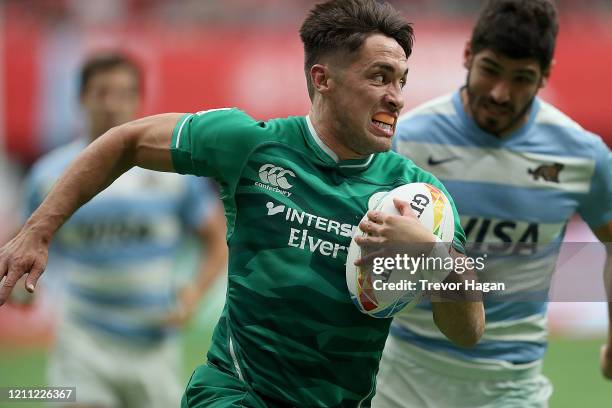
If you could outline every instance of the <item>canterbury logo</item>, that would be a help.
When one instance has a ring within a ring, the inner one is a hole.
[[[267,184],[284,189],[288,189],[294,186],[288,182],[287,177],[296,177],[294,173],[290,170],[285,170],[284,168],[276,166],[272,164],[266,164],[261,166],[259,170],[259,176],[262,181]]]

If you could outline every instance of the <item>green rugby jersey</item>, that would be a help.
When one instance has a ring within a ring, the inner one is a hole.
[[[176,172],[213,177],[219,182],[227,218],[229,255],[229,278],[225,308],[215,330],[208,356],[209,362],[223,371],[232,373],[248,387],[266,400],[299,407],[343,407],[368,406],[375,391],[375,377],[391,320],[373,318],[359,312],[350,299],[345,279],[345,261],[352,234],[366,211],[369,197],[376,192],[387,191],[409,182],[428,182],[446,191],[440,182],[405,158],[393,152],[375,154],[361,160],[336,161],[334,154],[317,136],[307,117],[295,117],[259,122],[237,109],[218,109],[184,116],[174,130],[171,149]],[[455,210],[456,246],[463,246],[465,238]]]

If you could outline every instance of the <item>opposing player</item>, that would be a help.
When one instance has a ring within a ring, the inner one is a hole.
[[[514,294],[516,302],[485,302],[487,325],[482,341],[473,349],[458,348],[437,334],[426,307],[395,318],[382,360],[374,407],[545,407],[552,391],[551,383],[540,373],[546,345],[546,298],[537,295],[536,288],[546,292],[551,272],[555,266],[556,254],[539,253],[541,249],[557,246],[562,240],[567,222],[573,213],[579,213],[603,242],[612,242],[612,154],[600,138],[585,130],[565,115],[536,96],[550,76],[558,26],[556,10],[548,0],[494,0],[488,2],[479,17],[464,53],[464,64],[468,71],[467,84],[458,91],[431,101],[402,117],[399,123],[394,148],[440,178],[455,198],[469,242],[482,242],[473,248],[489,255],[486,274],[495,275],[516,288],[521,284],[524,289]],[[602,365],[608,377],[612,378],[612,335],[602,354]],[[612,294],[612,270],[608,259],[606,270],[608,294]]]
[[[57,330],[57,338],[49,362],[49,384],[55,386],[76,386],[77,403],[83,407],[171,407],[179,404],[183,387],[180,383],[180,344],[176,327],[189,318],[206,288],[224,268],[227,257],[224,219],[219,199],[213,189],[202,179],[155,172],[134,168],[125,173],[109,188],[79,210],[53,239],[50,268],[65,284],[65,296]],[[87,145],[109,129],[133,119],[138,111],[141,98],[141,72],[136,64],[121,54],[94,55],[83,65],[80,84],[80,101],[87,118],[88,130],[86,137],[51,152],[35,164],[26,184],[28,215],[38,207],[60,175]],[[176,258],[189,230],[199,237],[208,254],[200,259],[199,271],[193,281],[183,288],[178,287]]]
[[[26,284],[32,289],[43,268],[49,240],[73,211],[134,165],[160,170],[212,176],[220,183],[226,212],[230,253],[228,290],[225,308],[215,330],[207,364],[196,369],[183,396],[183,407],[244,407],[288,406],[311,407],[368,406],[375,391],[375,377],[390,323],[389,319],[375,319],[360,313],[352,303],[345,282],[346,249],[372,194],[417,180],[443,187],[436,179],[397,154],[389,152],[397,118],[403,106],[402,96],[412,44],[412,28],[390,5],[371,0],[333,0],[313,7],[299,31],[305,47],[305,70],[312,107],[308,116],[258,122],[237,109],[215,109],[192,114],[166,114],[145,118],[110,130],[81,154],[17,237],[0,251],[0,276],[7,275],[0,296],[1,303],[19,275],[30,273]],[[371,235],[361,244],[421,244],[433,247],[434,235],[420,224],[405,202],[396,202],[403,216],[385,216],[374,211],[360,227]],[[484,326],[482,302],[435,302],[432,313],[440,329],[452,340],[467,346],[476,343]],[[464,238],[457,216],[454,252],[461,251]]]

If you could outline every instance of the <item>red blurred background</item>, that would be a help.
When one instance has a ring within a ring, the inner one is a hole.
[[[309,1],[249,0],[201,1],[119,0],[23,0],[3,2],[3,21],[0,36],[2,61],[0,133],[9,156],[26,166],[42,153],[75,137],[81,128],[76,89],[79,64],[87,54],[100,49],[119,48],[134,55],[145,68],[147,79],[147,103],[143,115],[168,111],[193,111],[222,106],[238,106],[257,118],[306,114],[309,104],[302,67],[302,51],[297,31],[305,12],[313,3]],[[612,144],[612,74],[612,8],[609,1],[558,1],[562,16],[561,28],[552,79],[542,95],[589,130],[599,134]],[[465,74],[461,64],[462,50],[481,1],[421,1],[394,2],[415,25],[416,41],[405,97],[409,108],[427,99],[455,89],[463,83]]]

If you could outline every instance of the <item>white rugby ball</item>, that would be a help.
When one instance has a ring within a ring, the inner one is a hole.
[[[352,301],[360,311],[373,317],[382,318],[392,317],[401,310],[409,310],[418,304],[422,296],[422,292],[417,284],[421,276],[418,270],[411,274],[404,269],[385,269],[384,273],[375,274],[372,267],[358,267],[354,265],[355,261],[363,256],[361,248],[355,242],[355,236],[367,234],[357,229],[349,247],[346,266],[346,280]],[[408,202],[421,223],[432,231],[439,241],[447,243],[449,247],[454,237],[454,216],[451,203],[441,190],[434,186],[426,183],[410,183],[384,193],[377,193],[372,196],[368,206],[370,210],[376,210],[388,214],[399,215],[392,199],[396,198]],[[406,280],[414,280],[416,289],[412,290],[402,287]],[[380,280],[386,284],[383,290]]]

